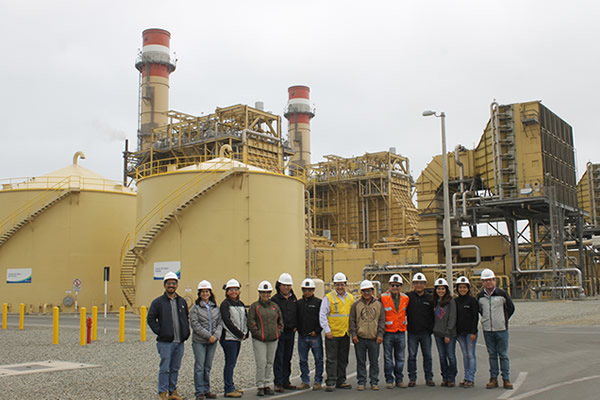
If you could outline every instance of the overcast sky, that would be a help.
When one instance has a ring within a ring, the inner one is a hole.
[[[420,116],[425,108],[447,112],[448,149],[458,144],[474,148],[489,117],[489,104],[495,99],[502,104],[539,100],[573,126],[579,178],[588,159],[599,163],[597,117],[600,68],[598,47],[600,4],[596,1],[482,1],[326,1],[152,1],[42,1],[2,2],[0,9],[0,34],[4,37],[2,47],[0,108],[2,148],[0,160],[0,179],[42,175],[70,164],[73,153],[81,149],[88,157],[80,164],[115,181],[122,178],[122,153],[126,137],[135,148],[138,99],[138,72],[134,67],[143,29],[157,27],[171,31],[171,46],[179,61],[171,77],[170,108],[194,115],[213,112],[218,107],[264,101],[266,109],[282,116],[287,100],[287,87],[300,84],[310,86],[317,116],[312,120],[312,162],[320,161],[325,153],[348,157],[395,147],[398,153],[409,157],[415,181],[432,157],[441,152],[439,120]],[[282,125],[287,136],[287,121]]]

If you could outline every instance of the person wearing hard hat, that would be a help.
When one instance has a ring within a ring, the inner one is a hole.
[[[434,283],[433,303],[435,316],[433,330],[436,346],[438,350],[442,380],[441,386],[448,387],[454,387],[457,373],[456,348],[456,304],[449,290],[448,282],[443,278],[439,278]]]
[[[432,341],[431,336],[433,328],[434,318],[433,308],[431,296],[426,293],[425,289],[427,280],[423,273],[415,273],[412,280],[414,290],[408,293],[409,301],[407,309],[407,317],[408,365],[408,372],[409,380],[408,387],[415,387],[417,378],[417,353],[420,345],[423,359],[423,366],[426,383],[427,386],[436,386],[433,380],[432,357]]]
[[[183,398],[176,390],[179,370],[184,352],[184,342],[190,337],[189,315],[187,303],[177,292],[179,278],[174,272],[167,272],[163,279],[164,294],[152,301],[147,316],[147,323],[157,336],[157,349],[160,356],[160,362],[158,380],[158,392],[160,400],[182,400]]]
[[[192,346],[195,358],[194,371],[194,383],[196,400],[212,399],[216,398],[216,394],[210,391],[210,373],[218,339],[222,336],[222,323],[220,311],[217,305],[212,289],[212,285],[209,281],[203,280],[198,285],[198,297],[190,311],[190,322],[192,330]]]
[[[354,302],[354,297],[346,291],[347,278],[343,273],[339,272],[335,274],[333,279],[334,289],[326,295],[321,304],[319,317],[321,326],[325,334],[326,364],[326,371],[327,375],[326,384],[326,391],[332,392],[335,388],[346,389],[351,389],[351,385],[346,382],[346,370],[348,363],[350,340],[348,333],[349,325],[349,316],[351,307]]]
[[[367,373],[366,364],[368,355],[369,363],[369,380],[372,390],[379,390],[379,353],[380,345],[383,341],[383,337],[385,330],[385,315],[382,304],[373,296],[374,288],[373,283],[369,280],[363,280],[360,285],[361,298],[353,304],[350,311],[349,328],[349,332],[354,345],[357,367],[357,390],[361,391],[365,389],[367,377]]]
[[[256,367],[256,384],[258,389],[257,396],[272,395],[275,393],[269,386],[278,340],[283,330],[283,319],[281,311],[278,305],[271,300],[271,294],[273,289],[271,283],[267,281],[261,281],[258,286],[259,299],[251,305],[248,314],[248,327],[252,335],[252,341]]]
[[[220,344],[223,350],[225,358],[225,364],[223,372],[224,392],[224,397],[238,398],[242,396],[242,390],[236,390],[233,380],[233,374],[237,361],[241,346],[241,342],[248,337],[247,315],[245,305],[240,299],[240,283],[235,279],[230,279],[224,286],[225,294],[225,298],[221,304],[220,309],[221,316],[223,323],[223,330],[220,340]]]
[[[458,385],[465,388],[470,388],[474,386],[474,380],[477,367],[476,356],[476,346],[478,333],[477,328],[479,316],[477,300],[470,294],[470,281],[464,275],[456,279],[456,286],[458,295],[455,299],[457,310],[457,337],[463,356],[464,380]]]
[[[484,337],[489,357],[490,373],[490,379],[485,388],[492,389],[498,387],[498,376],[501,371],[503,379],[503,387],[506,389],[513,389],[513,385],[510,381],[510,364],[508,354],[509,339],[508,322],[515,309],[513,302],[507,292],[501,289],[496,287],[496,281],[494,272],[489,269],[484,269],[481,273],[481,279],[483,283],[483,287],[476,297],[478,303]],[[500,361],[500,369],[498,366],[498,361]]]
[[[277,281],[275,286],[277,293],[272,297],[272,301],[278,305],[282,313],[283,317],[284,330],[279,338],[275,355],[274,367],[274,378],[275,392],[284,392],[284,389],[295,390],[296,386],[292,385],[290,381],[291,369],[291,361],[294,348],[295,334],[297,327],[297,322],[296,318],[297,310],[297,299],[292,289],[293,281],[290,273],[282,273]]]
[[[315,368],[313,390],[320,390],[322,386],[323,368],[323,343],[321,334],[322,330],[319,321],[319,313],[322,301],[314,295],[315,291],[315,283],[312,279],[308,278],[301,283],[302,294],[302,298],[298,300],[297,305],[298,354],[301,373],[301,384],[298,389],[306,389],[310,388],[310,374],[308,360],[309,350],[313,355]]]
[[[403,371],[405,362],[406,332],[407,327],[406,314],[406,310],[409,303],[409,297],[401,292],[401,288],[403,283],[402,277],[398,274],[393,274],[389,280],[389,290],[381,295],[380,301],[382,303],[385,315],[385,331],[383,339],[384,359],[384,374],[387,388],[391,389],[395,387],[406,388],[407,386],[403,379]]]

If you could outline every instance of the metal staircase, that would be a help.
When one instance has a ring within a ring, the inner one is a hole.
[[[121,289],[128,303],[132,308],[135,303],[135,278],[138,259],[146,248],[148,248],[161,231],[173,219],[202,196],[234,174],[247,171],[246,167],[234,167],[217,176],[207,174],[196,176],[171,193],[149,212],[137,225],[135,234],[127,237],[122,248],[120,280]]]
[[[41,193],[14,211],[0,222],[1,231],[0,240],[0,246],[4,245],[9,239],[23,227],[32,221],[41,214],[66,197],[75,192],[79,192],[79,188],[68,187],[68,183],[70,182],[70,178],[66,178],[50,188]]]
[[[516,142],[513,112],[512,106],[499,106],[495,111],[495,132],[493,133],[495,154],[496,158],[495,162],[496,168],[496,183],[500,198],[512,198],[518,196],[516,148]]]

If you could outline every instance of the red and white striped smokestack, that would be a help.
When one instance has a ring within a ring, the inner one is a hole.
[[[143,31],[143,47],[135,66],[141,74],[140,85],[140,114],[138,132],[138,151],[149,150],[152,145],[152,129],[168,124],[167,116],[169,95],[169,75],[176,69],[175,60],[171,58],[170,47],[170,33],[162,29],[148,29]]]
[[[288,88],[288,94],[289,98],[286,110],[284,115],[288,120],[288,130],[289,138],[295,153],[291,162],[303,167],[311,163],[310,138],[310,120],[315,116],[314,109],[310,105],[310,88],[306,86],[292,86]]]

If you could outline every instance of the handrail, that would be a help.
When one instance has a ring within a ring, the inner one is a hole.
[[[52,188],[63,181],[73,179],[79,181],[79,189],[131,192],[131,190],[123,187],[122,182],[100,178],[85,177],[74,175],[68,176],[50,176],[9,178],[0,180],[0,192],[6,191],[23,190],[46,190]]]

